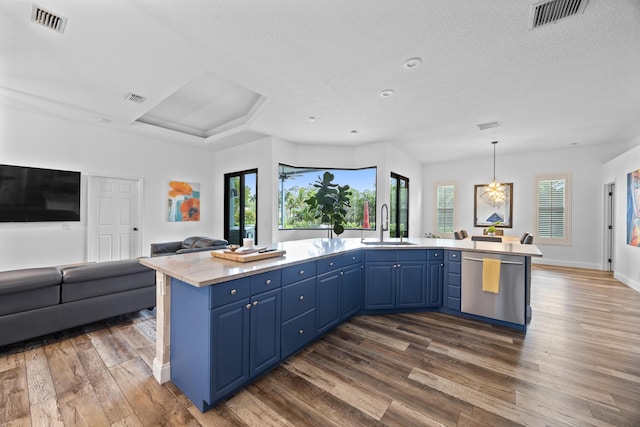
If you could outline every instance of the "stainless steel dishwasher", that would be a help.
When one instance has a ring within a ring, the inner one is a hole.
[[[525,325],[525,308],[526,304],[525,297],[526,284],[525,279],[525,258],[521,256],[505,255],[475,252],[462,252],[461,299],[461,312],[468,313],[521,325]],[[501,259],[500,271],[499,291],[497,294],[482,291],[483,258]]]

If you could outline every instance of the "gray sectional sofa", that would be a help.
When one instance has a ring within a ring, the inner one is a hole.
[[[155,307],[155,271],[144,266],[135,259],[59,267],[34,268],[0,272],[0,346],[13,343],[119,315]]]
[[[222,249],[226,248],[228,244],[228,240],[199,236],[192,236],[180,241],[157,243],[152,243],[151,245],[150,253],[151,257],[171,255]]]

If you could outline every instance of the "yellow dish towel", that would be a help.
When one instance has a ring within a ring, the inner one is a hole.
[[[499,259],[483,258],[482,290],[485,292],[489,292],[497,294],[499,293],[500,275],[500,270],[501,262]]]

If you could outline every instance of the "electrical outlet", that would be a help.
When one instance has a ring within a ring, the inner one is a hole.
[[[64,230],[69,230],[71,229],[69,224],[67,223],[63,223],[62,228]]]

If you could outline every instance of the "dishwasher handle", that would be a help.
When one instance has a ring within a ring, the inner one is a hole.
[[[506,261],[501,260],[501,264],[524,265],[523,264],[522,262]],[[463,257],[464,260],[476,261],[481,262],[484,260],[479,258]]]

